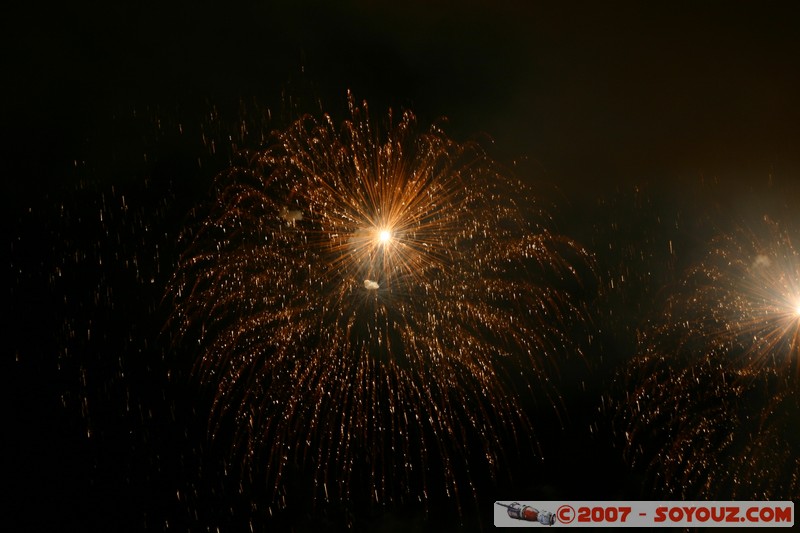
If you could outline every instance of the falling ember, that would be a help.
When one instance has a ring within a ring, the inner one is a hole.
[[[196,379],[215,395],[211,418],[212,435],[229,439],[247,468],[265,475],[276,499],[282,498],[286,471],[296,465],[313,473],[316,499],[347,498],[359,490],[381,502],[400,494],[429,494],[429,460],[434,458],[447,494],[460,494],[456,465],[471,458],[493,471],[502,453],[497,436],[502,432],[530,442],[532,430],[520,402],[520,391],[537,388],[549,396],[557,393],[545,375],[572,344],[562,328],[581,323],[583,314],[562,285],[575,285],[579,264],[590,264],[590,257],[577,244],[546,229],[546,219],[523,185],[505,176],[477,145],[456,143],[435,126],[417,135],[414,116],[406,111],[396,123],[390,113],[386,134],[374,131],[366,108],[350,102],[350,118],[337,128],[328,115],[319,120],[306,116],[275,136],[265,149],[242,154],[238,163],[218,176],[210,214],[194,230],[167,294],[173,308],[170,326],[176,333],[176,345],[189,350]]]

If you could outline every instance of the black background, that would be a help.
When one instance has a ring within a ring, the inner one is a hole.
[[[10,303],[6,431],[12,530],[185,530],[355,527],[367,529],[489,527],[493,500],[652,498],[659,492],[625,461],[605,407],[626,358],[634,353],[634,331],[645,312],[653,313],[663,286],[699,256],[705,238],[738,219],[761,215],[772,206],[789,214],[800,195],[800,19],[792,2],[343,2],[125,2],[10,5],[3,16],[2,149],[3,201],[10,220]],[[348,89],[381,117],[388,107],[413,109],[423,125],[446,116],[446,131],[455,139],[479,138],[494,157],[545,194],[560,228],[597,253],[604,281],[629,272],[626,291],[608,296],[596,322],[605,328],[587,364],[567,363],[561,373],[567,413],[560,422],[550,409],[542,409],[539,436],[545,460],[510,457],[514,478],[484,483],[479,499],[459,519],[449,502],[435,498],[427,514],[412,503],[381,507],[344,504],[310,510],[298,504],[269,517],[267,496],[254,489],[240,491],[224,472],[224,453],[207,443],[202,410],[208,405],[181,372],[163,360],[161,295],[180,248],[176,241],[190,209],[205,199],[214,174],[226,166],[230,153],[304,112],[328,111],[338,120],[345,116]]]

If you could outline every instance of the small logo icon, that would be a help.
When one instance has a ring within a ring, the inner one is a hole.
[[[552,512],[546,511],[541,511],[535,508],[515,502],[507,504],[496,502],[496,504],[506,508],[509,517],[515,519],[534,522],[538,522],[543,525],[554,525],[556,518]]]

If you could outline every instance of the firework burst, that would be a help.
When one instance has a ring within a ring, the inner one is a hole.
[[[372,501],[390,501],[397,490],[427,500],[431,463],[439,464],[447,494],[459,498],[456,465],[495,468],[501,454],[498,433],[529,440],[532,429],[517,396],[543,389],[556,404],[558,394],[547,374],[570,343],[566,331],[584,315],[566,292],[581,277],[572,264],[588,264],[588,255],[575,243],[550,231],[541,223],[547,219],[520,184],[506,178],[475,143],[457,144],[436,127],[417,135],[414,116],[406,111],[396,123],[390,116],[384,137],[372,129],[365,103],[361,108],[350,101],[350,118],[338,129],[330,118],[303,118],[275,136],[264,150],[243,154],[240,162],[218,177],[214,204],[192,237],[169,291],[174,304],[173,323],[183,344],[196,347],[195,375],[214,393],[212,433],[229,432],[246,468],[262,468],[279,502],[286,472],[295,465],[312,471],[315,499],[351,498],[354,487],[368,487]]]
[[[640,354],[633,363],[630,375],[634,391],[624,408],[630,451],[635,458],[653,458],[649,464],[658,485],[669,493],[683,497],[796,498],[800,493],[800,441],[795,427],[800,405],[798,399],[800,340],[800,316],[796,307],[800,293],[800,254],[793,244],[793,233],[766,219],[757,230],[741,230],[717,239],[706,259],[688,272],[675,294],[669,299],[664,320],[643,335]],[[647,442],[659,443],[651,450]]]

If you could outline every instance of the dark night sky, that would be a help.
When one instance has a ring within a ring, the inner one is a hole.
[[[190,464],[149,475],[134,474],[162,461],[148,459],[143,449],[163,447],[162,457],[182,456],[173,449],[194,438],[191,429],[171,443],[169,430],[155,423],[135,449],[144,456],[115,467],[113,456],[124,448],[125,430],[109,428],[114,408],[92,414],[100,439],[84,439],[79,397],[116,397],[106,384],[100,394],[74,382],[81,372],[57,370],[56,354],[64,350],[65,324],[81,324],[85,317],[58,303],[64,292],[79,299],[97,286],[114,288],[115,297],[132,298],[130,325],[109,318],[98,352],[123,345],[150,326],[142,320],[159,296],[102,270],[85,272],[65,286],[47,277],[73,245],[91,255],[105,253],[92,229],[59,241],[65,204],[76,210],[69,227],[81,232],[81,210],[94,213],[77,160],[102,192],[114,185],[136,191],[135,181],[152,177],[137,204],[144,214],[159,202],[145,197],[163,193],[173,202],[173,213],[153,215],[172,232],[187,209],[203,198],[216,161],[198,171],[194,162],[205,147],[198,141],[160,142],[152,124],[118,119],[136,112],[169,122],[202,123],[213,106],[233,121],[241,100],[274,111],[272,127],[285,127],[286,108],[313,111],[321,106],[336,117],[344,117],[348,88],[381,116],[387,107],[413,109],[423,125],[446,116],[446,132],[455,139],[491,138],[490,154],[528,181],[557,186],[554,202],[563,228],[594,246],[607,244],[591,230],[613,218],[582,209],[610,198],[629,198],[638,187],[650,187],[649,202],[670,214],[708,204],[719,210],[746,210],[760,190],[783,196],[800,195],[800,21],[794,2],[541,2],[535,1],[361,2],[162,2],[69,3],[7,7],[3,25],[2,146],[3,197],[11,222],[12,351],[15,355],[11,407],[14,477],[18,479],[17,520],[34,530],[51,528],[60,519],[36,517],[53,510],[68,525],[100,530],[143,529],[142,508],[164,529],[162,518],[183,514],[164,510],[156,500],[173,497],[182,471],[198,459],[188,452]],[[634,498],[638,478],[610,470],[620,461],[610,444],[597,453],[609,466],[596,466],[582,490],[569,491],[569,481],[537,484],[540,496],[607,499],[606,485],[615,495]],[[560,460],[569,461],[568,453],[593,454],[580,447],[585,435],[576,430],[543,445]],[[126,228],[124,216],[115,232],[132,236],[125,253],[147,255],[155,245]],[[596,396],[576,401],[575,425],[588,425]],[[721,184],[709,198],[687,199],[704,183],[718,180]],[[160,385],[151,383],[142,405],[157,405]],[[96,382],[118,384],[120,378],[112,371],[97,371]],[[403,519],[393,515],[376,522],[387,528]],[[696,239],[682,232],[683,243],[690,252]],[[177,531],[199,526],[184,517]],[[640,238],[632,221],[625,238]],[[131,378],[146,380],[154,365]],[[198,495],[186,508],[208,504]],[[405,526],[420,525],[414,510]],[[659,289],[636,287],[645,296]],[[172,172],[168,186],[157,181]],[[558,467],[543,470],[555,477]]]
[[[496,140],[499,153],[506,158],[528,157],[553,180],[608,185],[624,181],[722,175],[732,178],[761,180],[768,174],[797,176],[800,120],[797,17],[793,3],[703,2],[573,4],[530,2],[413,2],[402,7],[383,2],[291,3],[292,7],[268,7],[258,2],[236,2],[223,8],[215,2],[150,3],[98,8],[84,5],[31,9],[8,21],[12,26],[10,94],[4,99],[16,127],[21,119],[24,134],[58,145],[89,135],[110,109],[125,104],[159,103],[165,106],[257,96],[269,107],[279,107],[278,95],[305,69],[304,90],[320,97],[327,109],[339,109],[348,88],[380,110],[388,105],[413,107],[423,121],[448,116],[453,134],[487,133]]]

